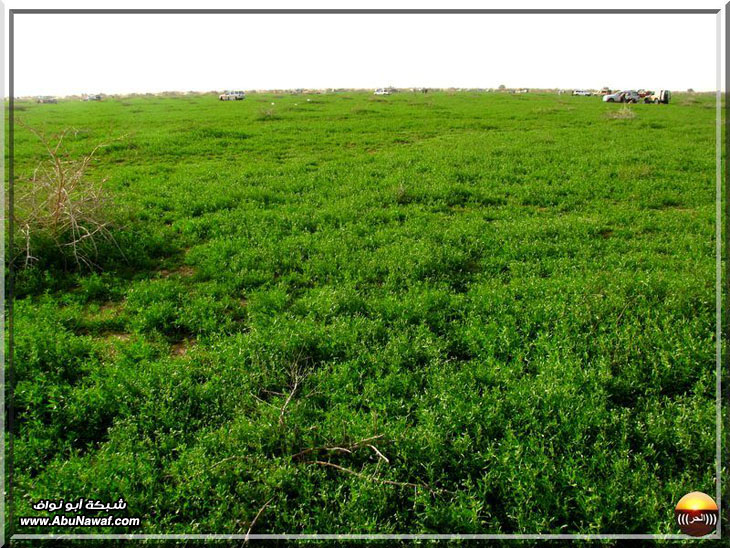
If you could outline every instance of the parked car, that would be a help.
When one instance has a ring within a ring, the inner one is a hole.
[[[226,90],[223,94],[219,95],[219,100],[223,101],[228,100],[241,100],[245,99],[245,91],[234,91]]]
[[[103,99],[102,98],[101,94],[92,94],[94,95],[89,95],[85,96],[83,100],[86,101],[100,101]]]
[[[651,94],[644,97],[644,103],[653,103],[658,104],[660,103],[665,104],[669,104],[671,97],[671,92],[668,90],[661,90],[657,93],[651,92]]]
[[[388,95],[392,94],[388,90],[381,88],[375,90],[374,95]]]
[[[593,95],[591,91],[585,90],[574,90],[572,94],[574,96],[591,96]]]
[[[40,96],[36,98],[37,103],[49,103],[53,104],[57,103],[57,99],[55,97],[51,96]]]
[[[639,94],[634,90],[625,90],[616,93],[603,96],[603,101],[606,102],[634,103],[637,103],[640,99]]]

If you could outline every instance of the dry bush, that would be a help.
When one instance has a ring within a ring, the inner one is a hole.
[[[110,203],[104,187],[105,180],[95,181],[86,176],[87,170],[96,152],[107,143],[98,144],[87,154],[73,157],[63,143],[69,133],[76,134],[75,130],[65,130],[58,135],[49,137],[19,121],[18,125],[25,128],[38,138],[45,150],[44,156],[29,179],[17,181],[14,207],[11,213],[20,238],[19,247],[24,255],[24,263],[26,267],[39,259],[35,254],[50,242],[65,258],[69,256],[80,266],[95,266],[90,258],[97,253],[97,243],[100,238],[116,243],[109,230],[110,224],[107,218]]]
[[[636,113],[627,105],[623,105],[620,109],[607,113],[608,117],[614,119],[632,119],[636,117]]]
[[[269,108],[267,109],[260,109],[258,113],[257,120],[262,121],[269,121],[278,119],[279,117],[274,108]]]

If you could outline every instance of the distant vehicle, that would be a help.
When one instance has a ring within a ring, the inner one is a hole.
[[[245,99],[245,91],[234,91],[226,90],[223,94],[219,95],[219,100],[224,101],[229,100],[227,101],[234,100],[241,100]]]
[[[37,103],[49,103],[54,104],[58,102],[56,98],[52,96],[40,96],[36,98]]]
[[[591,96],[594,94],[590,91],[586,90],[574,90],[572,94],[574,96]]]
[[[391,93],[391,92],[383,88],[380,88],[375,90],[374,95],[390,95]]]
[[[100,101],[103,99],[102,98],[101,94],[92,94],[94,95],[89,95],[85,96],[83,100],[86,101]]]
[[[603,101],[606,102],[634,103],[637,103],[640,99],[639,94],[634,90],[625,90],[616,93],[603,96]]]
[[[652,92],[644,98],[644,103],[651,103],[660,104],[658,103],[667,104],[670,102],[671,96],[671,92],[668,90],[661,90],[657,93]]]

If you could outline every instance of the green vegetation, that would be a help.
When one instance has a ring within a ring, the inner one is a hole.
[[[218,102],[214,97],[144,98],[22,106],[17,118],[48,135],[76,127],[65,141],[71,154],[86,155],[100,142],[112,143],[97,151],[86,175],[104,184],[115,204],[108,220],[116,245],[102,242],[92,271],[78,268],[48,248],[33,266],[18,272],[15,344],[15,502],[17,516],[44,515],[30,508],[40,498],[127,500],[127,516],[142,516],[141,533],[245,533],[262,507],[253,532],[674,533],[673,506],[688,491],[714,492],[714,204],[715,148],[714,97],[676,95],[671,105],[608,105],[596,98],[464,93],[252,96],[241,102]],[[29,176],[43,151],[28,129],[16,128],[16,173]]]

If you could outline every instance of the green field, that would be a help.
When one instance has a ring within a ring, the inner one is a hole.
[[[93,103],[62,101],[56,105],[18,104],[17,119],[48,134],[75,127],[67,145],[79,155],[105,140],[87,175],[107,179],[116,245],[101,244],[94,269],[79,269],[48,246],[31,268],[19,268],[15,290],[15,379],[14,498],[16,516],[47,515],[30,508],[40,498],[127,500],[126,516],[141,516],[143,533],[245,533],[263,506],[252,533],[324,533],[676,533],[673,509],[680,496],[697,489],[713,496],[715,432],[715,97],[677,94],[670,105],[611,105],[594,98],[533,94],[446,92],[393,94],[251,95],[242,102],[219,102],[212,96],[126,98]],[[16,127],[16,176],[27,177],[43,154],[36,137]]]

